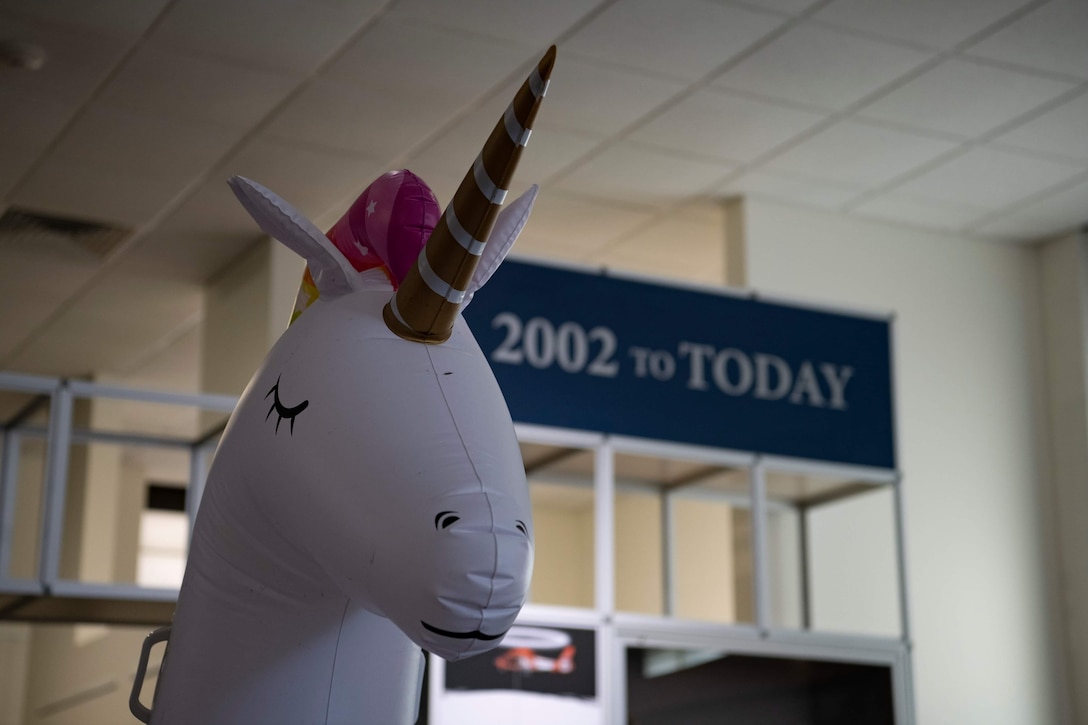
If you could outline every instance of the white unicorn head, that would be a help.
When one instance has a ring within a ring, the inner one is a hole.
[[[318,297],[280,338],[246,389],[220,443],[200,511],[152,722],[339,721],[392,722],[410,709],[389,689],[411,690],[419,661],[419,647],[451,660],[480,653],[497,646],[526,599],[532,565],[532,521],[524,470],[508,410],[486,359],[459,312],[497,268],[526,221],[536,194],[536,187],[498,213],[547,83],[556,50],[552,47],[518,92],[413,264],[397,272],[386,253],[384,266],[359,271],[342,245],[354,244],[356,258],[371,255],[370,244],[344,240],[344,220],[329,238],[289,204],[254,181],[233,177],[231,188],[262,229],[304,257]],[[417,179],[410,175],[384,178],[394,185]]]
[[[539,64],[496,127],[420,253],[391,298],[387,274],[357,271],[335,244],[289,204],[256,183],[237,176],[230,181],[233,191],[263,229],[304,257],[320,298],[279,341],[252,381],[233,423],[229,442],[257,460],[270,501],[279,487],[284,532],[310,549],[326,572],[354,599],[392,620],[417,644],[450,660],[492,649],[512,624],[526,597],[531,569],[531,514],[522,462],[507,408],[486,359],[459,312],[495,271],[526,221],[536,193],[535,187],[500,214],[499,209],[544,91],[555,53],[553,49]]]
[[[303,254],[320,296],[292,325],[269,354],[244,394],[217,457],[237,451],[247,457],[247,475],[259,481],[263,509],[280,508],[274,515],[282,536],[305,548],[350,597],[391,620],[419,646],[451,660],[495,647],[524,604],[530,576],[532,523],[523,465],[507,407],[486,359],[460,314],[440,344],[426,344],[398,337],[382,317],[391,300],[392,287],[384,269],[356,272],[335,246],[291,206],[257,183],[235,176],[231,187],[266,231]],[[499,215],[487,251],[463,296],[468,299],[498,265],[524,225],[536,194],[535,186]]]

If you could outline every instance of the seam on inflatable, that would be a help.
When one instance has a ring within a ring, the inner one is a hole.
[[[424,346],[432,372],[440,393],[442,395],[443,403],[455,430],[457,433],[459,442],[465,453],[481,491],[485,489],[482,479],[458,425],[457,420],[448,401],[439,375],[429,346]]]
[[[478,483],[480,490],[486,501],[493,528],[496,522],[496,518],[494,510],[474,460],[462,434],[447,398],[433,358],[432,351],[429,346],[425,346],[426,352],[430,366],[445,407]],[[491,584],[485,605],[481,610],[481,614],[475,629],[481,631],[484,623],[484,612],[489,606],[494,596],[495,586],[495,577],[498,573],[499,563],[497,538],[493,533],[492,540],[494,549],[493,566],[490,578]],[[463,652],[467,652],[473,646],[469,643]]]
[[[333,655],[333,667],[330,675],[329,688],[326,707],[325,723],[329,722],[329,715],[331,708],[331,700],[335,679],[335,673],[337,668],[339,647],[342,636],[345,619],[352,600],[348,598],[345,604],[341,617],[341,621],[337,636],[337,640]]]

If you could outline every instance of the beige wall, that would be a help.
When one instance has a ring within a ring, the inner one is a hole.
[[[19,457],[20,464],[17,477],[16,514],[13,535],[9,574],[15,578],[36,579],[38,575],[39,533],[45,463],[45,443],[44,439],[24,438],[20,446]]]
[[[29,625],[14,623],[1,623],[0,628],[0,722],[4,725],[18,725],[23,722],[28,673],[27,669],[31,632]]]
[[[674,580],[676,603],[676,616],[692,619],[725,622],[738,622],[736,581],[739,575],[734,527],[733,507],[725,503],[703,499],[690,499],[676,496],[673,503],[673,516],[675,535],[675,567]]]
[[[584,607],[592,607],[594,598],[593,525],[592,506],[578,508],[533,504],[533,519],[535,542],[535,561],[529,601],[539,604]]]
[[[287,326],[305,265],[301,258],[278,242],[267,239],[256,244],[219,274],[206,286],[201,365],[201,385],[205,392],[240,395],[269,350]]]
[[[128,695],[133,680],[141,643],[150,628],[138,627],[111,627],[101,637],[80,637],[78,626],[38,625],[34,627],[29,661],[24,720],[25,725],[85,725],[136,722],[128,712]],[[151,688],[154,684],[153,677],[147,681]]]
[[[615,605],[617,610],[657,615],[663,613],[662,533],[660,500],[654,493],[618,493],[615,498]]]
[[[1037,437],[1043,422],[1036,404],[1042,378],[1037,352],[1041,349],[1038,250],[941,236],[758,201],[746,207],[748,284],[764,292],[896,312],[896,363],[900,449],[905,491],[918,716],[922,724],[984,723],[991,725],[1058,722],[1062,697],[1057,649],[1048,626],[1053,582],[1048,580],[1042,523],[1041,484],[1044,452]]]
[[[894,501],[891,489],[881,488],[817,507],[809,512],[809,561],[811,626],[819,631],[898,637],[901,633],[894,520]]]
[[[677,496],[674,505],[677,616],[708,621],[730,622],[751,620],[750,550],[747,529],[740,541],[735,531],[736,509],[722,501]],[[588,481],[579,505],[535,495],[533,506],[535,537],[535,563],[530,600],[534,603],[593,608],[593,506]],[[618,493],[615,503],[616,610],[655,615],[664,613],[662,518],[659,495],[650,491]]]
[[[1057,609],[1057,632],[1067,670],[1066,682],[1073,683],[1071,708],[1074,722],[1088,723],[1088,671],[1088,556],[1088,452],[1088,278],[1088,240],[1082,234],[1047,243],[1040,249],[1046,367],[1045,400],[1047,410],[1051,475],[1049,510],[1054,524],[1048,542],[1055,546],[1057,577],[1061,584],[1061,595]]]

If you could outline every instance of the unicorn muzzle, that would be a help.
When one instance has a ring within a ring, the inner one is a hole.
[[[519,517],[528,517],[508,496],[497,493],[474,493],[443,497],[433,515],[434,532],[428,555],[432,598],[416,623],[425,648],[448,659],[455,659],[492,649],[514,622],[527,596],[532,566],[532,550],[527,522]]]

